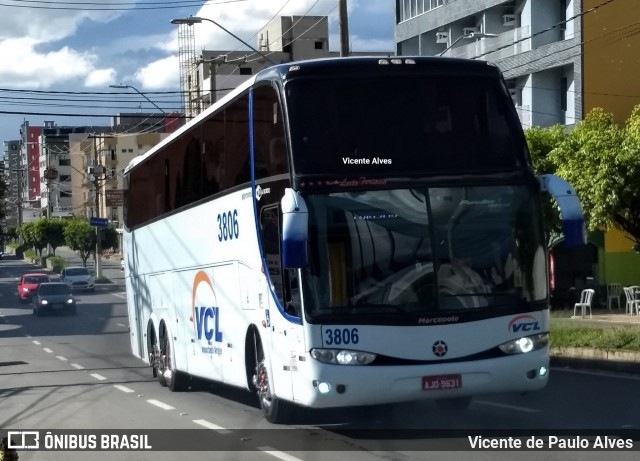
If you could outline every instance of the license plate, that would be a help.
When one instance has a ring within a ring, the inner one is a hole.
[[[422,378],[422,384],[423,390],[427,391],[438,390],[444,390],[457,389],[462,387],[462,382],[461,375],[457,374],[451,374],[453,375],[448,375],[426,376]]]

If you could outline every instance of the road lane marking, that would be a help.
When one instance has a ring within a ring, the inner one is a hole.
[[[51,348],[44,347],[43,350],[48,353],[53,353],[53,350],[49,349]]]
[[[493,402],[478,400],[476,400],[475,403],[483,405],[490,406],[498,408],[506,409],[523,412],[528,413],[539,413],[541,410],[536,409],[518,406],[514,405],[504,404]]]
[[[78,364],[74,363],[72,363],[71,366],[75,368],[81,370],[86,368]]]
[[[301,459],[291,455],[268,446],[258,447],[256,449],[275,457],[284,461],[302,461]]]
[[[69,360],[63,356],[56,356],[56,358],[62,361],[66,361],[65,362]]]
[[[114,385],[114,387],[122,391],[127,393],[131,393],[135,392],[134,390],[122,385]]]
[[[89,375],[95,378],[95,379],[102,380],[106,380],[107,378],[99,374],[95,373]]]
[[[197,419],[199,420],[193,420],[193,422],[204,427],[208,429],[210,429],[222,434],[231,433],[232,431],[223,427],[217,425],[206,420],[202,419]]]
[[[151,400],[147,400],[147,402],[162,409],[167,410],[171,410],[175,409],[174,407],[154,399],[149,399]]]
[[[38,345],[42,344],[38,341],[36,340],[31,341],[34,343],[32,344]]]
[[[129,326],[121,323],[117,323],[117,325],[122,327],[126,327]]]

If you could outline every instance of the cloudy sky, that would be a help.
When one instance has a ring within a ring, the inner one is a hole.
[[[193,15],[212,19],[248,43],[257,46],[256,32],[276,16],[289,15],[330,16],[330,49],[339,51],[338,24],[338,0],[137,0],[71,0],[67,1],[35,0],[1,0],[0,8],[0,142],[19,138],[20,125],[26,120],[32,125],[42,125],[45,120],[53,120],[59,126],[94,125],[110,125],[109,118],[89,116],[101,114],[115,114],[122,111],[153,111],[153,107],[132,90],[116,90],[108,87],[112,84],[127,84],[135,87],[166,109],[179,108],[179,85],[177,26],[171,24],[169,20]],[[349,9],[350,48],[354,51],[393,51],[394,0],[347,0]],[[203,49],[220,50],[243,49],[242,43],[207,21],[195,26],[196,55]],[[126,101],[132,98],[139,102]]]

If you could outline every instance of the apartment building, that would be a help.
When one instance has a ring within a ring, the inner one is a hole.
[[[494,62],[503,72],[523,126],[549,126],[560,123],[571,127],[583,116],[582,87],[582,53],[581,0],[396,0],[396,51],[398,55],[425,55],[480,59]]]

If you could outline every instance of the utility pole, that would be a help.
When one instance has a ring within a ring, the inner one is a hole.
[[[339,17],[340,39],[340,56],[345,57],[349,56],[349,42],[348,19],[347,4],[347,0],[339,0]]]
[[[93,140],[94,158],[93,175],[94,179],[93,181],[95,206],[94,204],[94,217],[100,217],[100,202],[99,198],[100,176],[103,172],[103,166],[99,164],[99,158],[96,140],[99,136],[92,136]],[[95,226],[96,238],[95,261],[96,275],[96,279],[102,279],[101,260],[100,254],[101,250],[101,231],[99,226]]]

